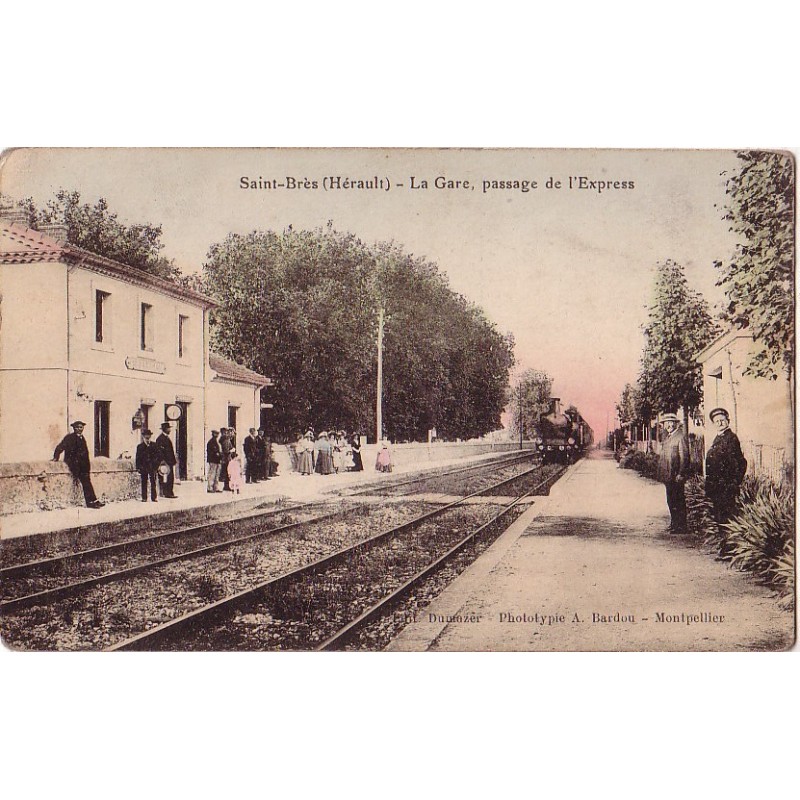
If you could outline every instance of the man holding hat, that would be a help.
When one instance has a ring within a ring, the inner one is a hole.
[[[177,496],[174,493],[174,468],[177,462],[173,444],[169,434],[171,430],[171,426],[169,422],[165,422],[161,424],[162,432],[157,439],[156,442],[159,452],[159,461],[158,474],[161,493],[162,497],[173,499]]]
[[[667,502],[671,517],[670,532],[674,534],[682,534],[687,532],[687,517],[685,497],[685,483],[690,473],[690,465],[688,443],[678,416],[673,413],[662,414],[661,421],[668,437],[663,441],[659,458],[658,477],[665,485]]]
[[[81,483],[87,507],[95,509],[103,507],[105,504],[98,500],[92,485],[90,477],[90,463],[87,443],[83,435],[85,425],[84,421],[76,421],[71,424],[73,432],[66,435],[57,446],[53,455],[53,461],[58,461],[62,451],[64,455],[64,460],[74,477]]]
[[[738,437],[730,428],[729,414],[726,409],[720,407],[712,410],[709,415],[710,421],[718,428],[713,442],[706,455],[706,471],[705,488],[706,496],[714,503],[714,516],[717,523],[722,524],[728,522],[734,512],[739,489],[747,469],[747,461],[743,455]]]
[[[142,441],[137,447],[135,465],[137,470],[140,474],[141,482],[142,502],[147,502],[147,489],[149,481],[152,502],[157,502],[156,476],[160,461],[160,452],[158,446],[151,441],[152,431],[145,429],[142,433]]]

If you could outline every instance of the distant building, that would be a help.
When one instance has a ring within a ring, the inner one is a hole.
[[[171,418],[180,479],[203,476],[206,444],[211,429],[226,425],[248,429],[259,421],[261,387],[270,384],[269,379],[209,352],[209,312],[217,305],[210,297],[67,243],[65,227],[52,226],[44,231],[31,230],[14,210],[0,208],[0,275],[0,463],[15,463],[47,460],[73,420],[82,419],[92,458],[130,458],[135,452],[143,427],[158,433],[160,424]]]
[[[794,431],[792,385],[784,376],[774,380],[745,375],[744,371],[758,345],[745,330],[733,330],[721,335],[695,357],[702,367],[704,398],[703,418],[706,434],[706,448],[710,445],[714,431],[707,418],[707,413],[716,407],[725,407],[730,415],[730,426],[740,439],[748,465],[748,471],[780,480],[787,468],[794,466]]]

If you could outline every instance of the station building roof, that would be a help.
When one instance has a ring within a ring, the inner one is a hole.
[[[66,227],[58,225],[48,226],[42,231],[32,229],[18,218],[21,214],[16,211],[8,213],[11,218],[6,218],[6,209],[0,209],[0,264],[30,264],[46,262],[59,262],[71,264],[131,283],[146,286],[166,294],[209,309],[217,307],[218,303],[208,296],[137,268],[99,255],[83,248],[71,244],[66,241]]]
[[[214,352],[209,352],[209,365],[219,379],[239,383],[244,383],[261,387],[272,385],[272,380],[268,377],[264,376]]]

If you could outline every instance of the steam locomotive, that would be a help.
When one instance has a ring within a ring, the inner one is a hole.
[[[537,449],[542,456],[543,463],[571,464],[581,457],[593,441],[593,431],[575,407],[570,407],[561,413],[559,398],[552,398],[549,412],[541,415],[537,440]]]

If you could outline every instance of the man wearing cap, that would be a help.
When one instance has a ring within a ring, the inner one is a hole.
[[[246,483],[257,483],[259,480],[259,446],[256,428],[250,428],[248,436],[244,438],[243,447],[246,463],[245,472],[246,478]]]
[[[156,442],[159,452],[159,463],[158,474],[161,493],[162,497],[173,499],[177,496],[174,493],[174,468],[177,462],[173,444],[169,434],[171,430],[171,426],[169,422],[165,422],[161,424],[162,432],[157,439]],[[168,468],[168,471],[164,469],[165,464]]]
[[[728,522],[734,512],[739,489],[747,468],[747,461],[743,455],[738,437],[729,427],[729,414],[725,408],[714,408],[709,415],[710,421],[718,428],[713,442],[706,455],[706,468],[705,491],[707,497],[713,502],[715,519],[719,525]]]
[[[222,427],[220,434],[221,460],[220,472],[223,482],[223,491],[231,491],[228,472],[228,465],[230,461],[230,452],[235,449],[234,441],[232,434],[235,429]]]
[[[142,502],[147,502],[147,490],[149,481],[152,502],[157,502],[156,476],[160,461],[160,452],[158,446],[151,441],[152,431],[145,429],[142,433],[142,441],[137,447],[135,465],[141,477],[141,484]]]
[[[223,491],[218,488],[218,482],[220,474],[222,457],[222,449],[218,437],[220,432],[217,430],[211,430],[211,439],[208,440],[206,448],[207,474],[207,491],[210,493],[215,493]]]
[[[662,415],[661,421],[668,436],[662,444],[658,468],[658,478],[665,484],[667,502],[671,517],[670,532],[674,534],[687,533],[687,517],[685,497],[685,483],[690,473],[690,465],[688,443],[679,419],[675,413],[667,413]]]
[[[85,425],[84,421],[76,421],[71,424],[73,432],[66,435],[57,446],[53,455],[53,461],[58,461],[62,451],[64,455],[64,460],[74,477],[81,483],[87,507],[96,509],[105,506],[97,498],[90,479],[90,464],[88,447],[83,435]]]

